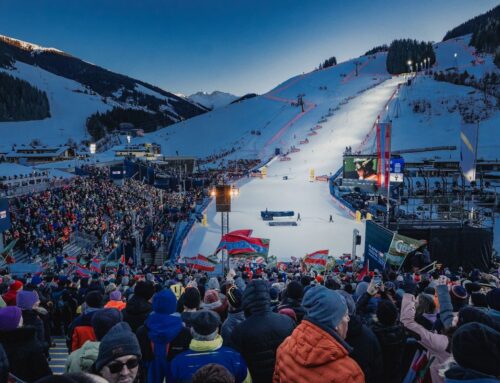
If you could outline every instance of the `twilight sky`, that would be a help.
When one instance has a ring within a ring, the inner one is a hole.
[[[263,93],[292,76],[314,69],[323,60],[333,55],[340,61],[359,56],[374,46],[390,42],[396,38],[412,38],[429,41],[440,41],[447,30],[498,5],[498,0],[419,0],[413,1],[369,0],[105,0],[0,0],[0,34],[46,46],[55,47],[108,69],[140,79],[168,90],[188,95],[197,91],[221,90],[240,95],[250,92]]]

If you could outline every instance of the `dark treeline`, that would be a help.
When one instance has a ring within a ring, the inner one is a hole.
[[[364,54],[365,56],[372,55],[379,52],[385,52],[389,50],[389,47],[386,45],[388,44],[382,44],[384,45],[377,46],[369,50]]]
[[[11,121],[17,121],[38,120],[50,117],[50,113],[49,102],[46,93],[34,87],[27,82],[16,78],[0,71],[0,122]]]
[[[119,124],[125,122],[134,124],[135,127],[142,129],[146,132],[151,132],[157,130],[158,128],[170,125],[176,121],[166,112],[150,113],[142,110],[126,109],[114,107],[113,109],[105,113],[101,113],[97,112],[89,117],[86,124],[88,132],[92,136],[94,140],[98,140],[103,137],[108,133],[119,128]]]
[[[480,90],[485,93],[493,96],[497,98],[500,103],[500,77],[494,72],[485,74],[482,78],[478,79],[472,74],[471,75],[466,71],[459,73],[455,71],[449,71],[447,72],[434,72],[434,78],[436,81],[440,81],[452,83],[456,85],[464,85],[473,87]]]
[[[320,70],[323,69],[337,65],[337,61],[335,56],[332,56],[324,61],[324,62],[319,64],[319,68]]]
[[[413,68],[415,71],[415,63],[423,62],[423,60],[429,58],[431,62],[431,66],[435,61],[435,54],[431,42],[418,42],[417,40],[405,39],[401,39],[399,40],[394,40],[389,47],[386,64],[388,72],[392,74],[399,74],[408,72],[408,60],[412,61]]]

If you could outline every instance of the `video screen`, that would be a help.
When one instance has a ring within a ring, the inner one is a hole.
[[[378,160],[377,157],[363,156],[353,156],[351,157],[344,157],[343,176],[344,179],[348,179],[370,181],[377,181],[377,164]]]

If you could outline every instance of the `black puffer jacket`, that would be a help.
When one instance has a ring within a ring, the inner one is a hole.
[[[377,338],[371,329],[364,325],[360,317],[356,315],[352,315],[349,320],[347,336],[345,340],[353,349],[349,356],[353,358],[358,363],[365,375],[365,379],[366,383],[379,383],[383,382],[383,377],[381,368],[383,361],[381,351],[381,347]]]
[[[133,332],[136,333],[137,329],[145,323],[145,321],[152,310],[152,305],[144,298],[136,294],[134,294],[131,299],[127,302],[126,306],[122,311],[123,316],[123,320],[129,324]]]
[[[405,353],[406,340],[407,336],[403,326],[399,323],[392,326],[385,326],[379,323],[375,323],[372,327],[372,329],[379,341],[382,351],[384,377],[383,381],[387,383],[400,383],[402,380],[404,371],[403,361]]]
[[[34,327],[22,327],[9,331],[0,331],[0,342],[4,348],[8,358],[10,367],[10,372],[20,379],[27,382],[33,382],[45,376],[52,374],[44,354],[41,344],[37,341]]]
[[[245,313],[246,319],[235,327],[231,335],[232,344],[242,355],[247,364],[254,382],[265,383],[272,382],[277,348],[292,332],[294,328],[294,323],[289,317],[272,312],[270,308],[270,302],[269,289],[267,283],[262,280],[255,280],[250,283],[244,291],[243,300],[243,308]]]

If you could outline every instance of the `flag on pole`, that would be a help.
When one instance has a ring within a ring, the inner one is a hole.
[[[90,270],[94,272],[100,273],[101,271],[101,267],[102,259],[96,257],[92,259],[90,266]]]
[[[306,255],[304,258],[304,263],[307,264],[318,264],[322,266],[326,266],[328,258],[329,250],[320,250]]]
[[[460,165],[461,170],[466,180],[470,182],[475,181],[476,177],[476,158],[477,154],[476,152],[478,140],[478,124],[462,124],[460,136],[461,140]]]
[[[377,155],[378,159],[377,164],[377,184],[379,187],[383,185],[383,186],[388,187],[390,180],[390,164],[391,142],[391,122],[383,123],[379,122],[377,125]]]
[[[206,257],[200,254],[199,254],[195,257],[186,257],[184,258],[187,265],[193,269],[201,271],[205,271],[212,272],[215,270],[215,265]]]
[[[84,278],[89,278],[91,275],[91,271],[82,266],[78,265],[76,265],[76,273],[79,277]]]
[[[264,238],[250,237],[252,230],[239,230],[223,235],[215,253],[216,254],[225,248],[230,256],[236,256],[236,255],[244,257],[259,256],[267,257],[269,250],[269,246],[270,240]]]

